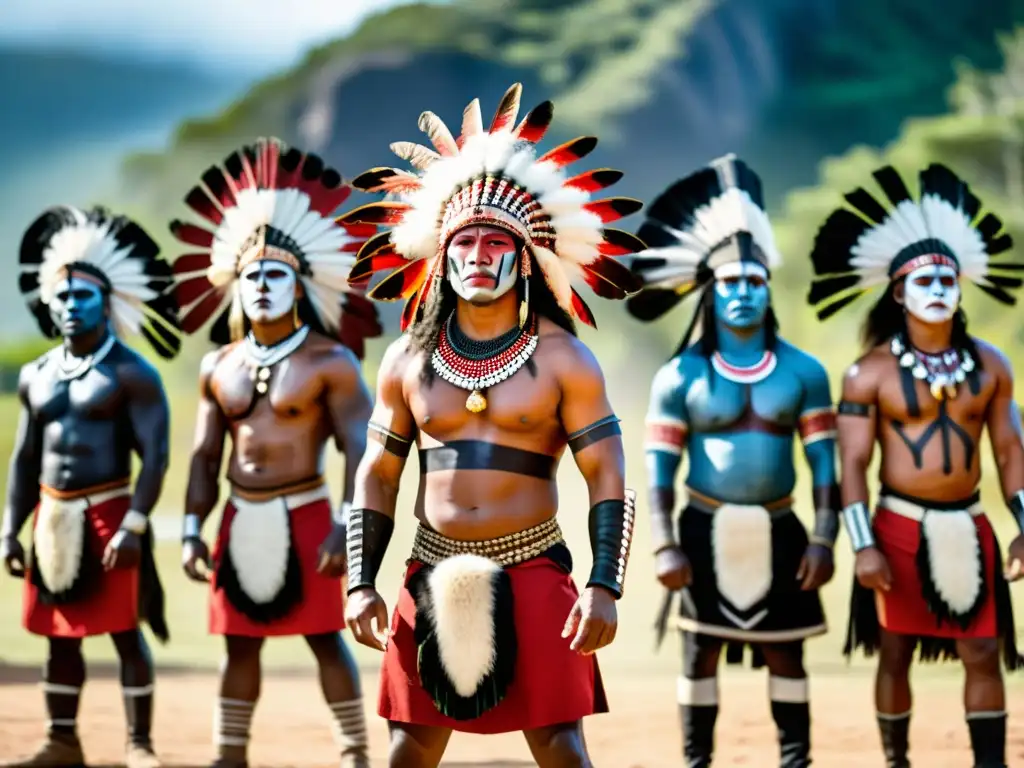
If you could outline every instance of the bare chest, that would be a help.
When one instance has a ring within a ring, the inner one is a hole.
[[[79,378],[68,380],[60,378],[54,369],[46,367],[40,370],[29,387],[28,398],[32,411],[41,422],[45,423],[72,418],[79,418],[92,421],[109,420],[117,418],[123,405],[123,389],[110,368],[105,366],[91,369]]]
[[[974,432],[980,432],[986,418],[989,405],[994,393],[995,383],[992,377],[983,372],[979,375],[974,389],[966,382],[958,385],[954,396],[937,399],[931,392],[927,382],[903,375],[901,371],[896,370],[882,385],[879,392],[879,414],[885,422],[898,425],[930,424],[939,421],[948,421]]]
[[[312,412],[322,410],[320,380],[315,365],[302,354],[297,353],[268,368],[262,368],[251,363],[239,350],[225,357],[218,365],[211,378],[211,390],[220,409],[229,420],[245,419],[259,412],[264,414],[269,412],[276,417],[285,419],[307,416]]]
[[[795,375],[779,367],[766,378],[752,383],[735,382],[709,371],[689,382],[685,399],[691,431],[696,432],[743,431],[765,431],[789,434],[795,429],[804,393],[800,379]]]

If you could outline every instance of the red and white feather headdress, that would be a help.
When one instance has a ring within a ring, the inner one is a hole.
[[[283,261],[294,269],[305,291],[298,308],[300,318],[318,332],[339,337],[361,355],[362,338],[381,334],[374,309],[347,281],[357,252],[376,228],[372,225],[339,223],[330,217],[353,191],[337,171],[326,166],[320,157],[287,147],[279,140],[262,138],[230,155],[221,166],[210,167],[187,196],[184,202],[214,227],[210,229],[179,221],[171,222],[171,232],[181,241],[200,250],[182,255],[174,262],[177,300],[183,311],[181,326],[186,333],[194,333],[216,314],[221,313],[211,328],[211,340],[220,345],[230,340],[229,319],[233,309],[240,316],[237,282],[241,270],[255,259]]]
[[[516,126],[522,86],[516,83],[506,92],[488,128],[484,131],[479,100],[473,100],[464,111],[461,135],[456,139],[443,121],[432,112],[423,112],[418,125],[429,137],[434,149],[409,142],[392,143],[391,149],[421,173],[391,168],[374,168],[353,180],[353,186],[368,192],[386,192],[391,199],[356,208],[338,219],[345,224],[392,225],[392,230],[375,235],[362,249],[349,279],[352,284],[365,285],[376,272],[391,271],[368,295],[380,301],[407,300],[402,319],[402,330],[417,319],[436,279],[443,273],[448,242],[459,229],[480,223],[505,229],[524,242],[561,307],[572,316],[594,327],[594,317],[571,283],[573,278],[581,278],[602,298],[622,299],[639,289],[639,281],[617,258],[642,250],[644,244],[629,233],[603,226],[641,209],[641,202],[623,197],[592,200],[590,194],[614,184],[623,174],[611,169],[595,169],[568,179],[565,167],[592,152],[598,139],[583,136],[538,156],[536,146],[548,130],[554,111],[549,100],[536,107]]]

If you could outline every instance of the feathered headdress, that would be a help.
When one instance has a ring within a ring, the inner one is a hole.
[[[833,212],[819,230],[811,257],[817,279],[808,293],[809,304],[816,306],[819,319],[827,319],[873,286],[888,284],[927,264],[947,264],[998,301],[1012,305],[1017,300],[1009,291],[1021,287],[1022,279],[998,274],[1002,270],[1022,270],[1022,264],[992,264],[991,257],[1012,248],[1011,236],[1001,232],[1003,224],[991,212],[978,219],[982,204],[965,183],[944,165],[934,164],[920,172],[920,200],[913,199],[896,170],[888,165],[872,173],[893,208],[888,210],[861,187],[844,196],[853,209],[839,208]]]
[[[337,223],[330,216],[353,191],[336,170],[327,167],[319,157],[288,147],[278,140],[261,138],[231,154],[221,166],[210,167],[187,196],[184,202],[213,226],[212,230],[179,221],[172,222],[171,230],[177,239],[201,251],[182,255],[174,263],[177,299],[183,310],[182,329],[191,335],[217,313],[221,313],[211,328],[210,339],[220,345],[230,341],[230,315],[241,316],[237,284],[239,273],[254,260],[265,259],[284,262],[293,268],[305,291],[297,306],[301,320],[317,331],[336,337],[347,322],[349,341],[361,347],[362,332],[379,336],[380,329],[373,306],[345,294],[350,291],[348,276],[358,250],[376,230],[375,226]]]
[[[546,133],[553,116],[552,102],[541,103],[516,126],[522,86],[516,83],[506,92],[486,132],[483,126],[479,101],[474,99],[464,111],[461,135],[456,139],[443,121],[431,112],[422,113],[418,126],[429,136],[434,149],[408,142],[392,143],[391,149],[421,173],[389,168],[374,168],[353,180],[353,185],[368,192],[385,192],[395,199],[370,204],[346,213],[339,221],[393,226],[390,232],[380,233],[365,244],[349,279],[355,284],[366,284],[375,272],[391,271],[369,294],[380,301],[407,300],[402,319],[402,330],[417,319],[435,279],[443,273],[448,242],[459,229],[479,223],[503,228],[524,242],[561,307],[572,316],[594,327],[594,316],[571,284],[573,276],[581,278],[602,298],[622,299],[639,288],[639,282],[617,258],[638,251],[644,245],[628,232],[603,227],[642,208],[640,201],[618,197],[592,201],[590,194],[613,184],[623,176],[619,171],[598,168],[567,179],[565,167],[589,154],[598,143],[595,137],[580,137],[538,156],[536,146]]]
[[[764,205],[760,178],[742,161],[729,154],[714,161],[708,166],[673,184],[651,203],[638,235],[649,247],[634,257],[632,269],[643,281],[643,290],[627,302],[627,310],[637,319],[647,322],[660,318],[692,293],[702,290],[744,262],[756,264],[763,268],[766,277],[782,262]],[[696,315],[682,341],[684,347],[694,331]]]
[[[178,332],[177,307],[170,291],[172,277],[170,265],[159,255],[159,247],[139,225],[124,216],[116,216],[99,207],[86,211],[70,206],[57,206],[47,210],[30,225],[21,242],[19,287],[43,334],[49,338],[60,336],[48,310],[57,284],[70,274],[92,280],[108,295],[112,332],[121,339],[131,334],[141,334],[161,357],[173,359],[180,350],[181,340]]]

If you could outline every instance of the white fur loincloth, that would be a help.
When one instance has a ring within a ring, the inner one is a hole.
[[[717,588],[720,596],[738,611],[746,612],[767,596],[773,581],[772,538],[772,516],[764,507],[753,505],[724,504],[713,511],[711,535]],[[738,622],[751,625],[763,617],[763,612],[749,622]],[[739,621],[731,611],[726,612],[723,605],[723,612],[735,621]]]
[[[929,511],[924,516],[922,522],[923,543],[928,547],[931,580],[936,592],[953,614],[966,614],[976,603],[982,586],[981,577],[982,572],[981,549],[973,517],[966,511]]]
[[[67,590],[73,585],[80,571],[85,543],[85,527],[88,523],[86,517],[90,504],[87,497],[65,500],[54,498],[43,493],[40,498],[33,538],[35,559],[34,566],[47,589],[55,595]]]
[[[427,580],[431,609],[430,619],[436,639],[439,659],[454,689],[460,696],[468,697],[474,694],[482,681],[494,669],[496,658],[496,642],[494,617],[496,580],[501,571],[500,566],[486,558],[471,554],[462,554],[447,558],[434,566]]]

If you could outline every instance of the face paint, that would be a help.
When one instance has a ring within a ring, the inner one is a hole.
[[[447,250],[447,278],[458,296],[472,303],[485,304],[492,302],[509,291],[515,283],[518,272],[517,246],[514,238],[503,230],[486,226],[471,226],[457,232],[450,241]]]
[[[770,303],[770,294],[766,270],[758,264],[751,262],[731,262],[715,271],[715,282],[714,309],[717,318],[728,327],[738,330],[755,329],[763,323]]]
[[[961,295],[957,272],[952,267],[944,265],[927,265],[911,271],[905,278],[903,303],[907,311],[924,322],[936,324],[946,322],[952,319],[959,305]]]
[[[106,302],[102,289],[94,282],[73,274],[56,285],[53,298],[49,304],[51,318],[63,337],[70,338],[91,332],[97,329],[106,318]]]
[[[247,265],[241,272],[239,283],[240,298],[244,313],[253,322],[269,322],[279,319],[292,311],[296,301],[296,289],[297,279],[295,271],[288,265],[282,262],[270,260],[257,260]]]

